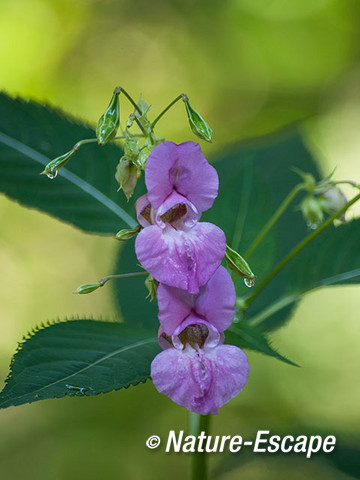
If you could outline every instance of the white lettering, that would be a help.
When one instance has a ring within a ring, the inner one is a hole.
[[[169,433],[168,440],[166,448],[166,452],[168,452],[170,451],[171,443],[175,444],[174,445],[174,452],[180,452],[181,445],[183,436],[184,435],[184,431],[180,431],[179,434],[178,441],[176,444],[176,432],[173,430],[172,429]]]
[[[242,438],[240,435],[236,435],[230,440],[229,447],[230,452],[235,453],[239,451],[240,451],[243,439]]]
[[[262,434],[266,434],[266,435],[270,433],[269,431],[261,431],[261,430],[257,432],[257,434],[256,439],[254,447],[254,453],[263,453],[267,450],[265,448],[259,449],[259,444],[262,443],[267,443],[267,439],[261,439]]]
[[[329,436],[325,438],[323,445],[323,450],[325,453],[329,453],[333,451],[335,447],[336,441],[336,437],[334,436]],[[326,448],[329,446],[331,448]]]

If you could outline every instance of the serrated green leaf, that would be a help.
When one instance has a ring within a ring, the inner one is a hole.
[[[84,145],[60,171],[56,179],[52,180],[40,174],[47,163],[70,149],[78,141],[85,138],[95,138],[95,130],[58,111],[34,102],[26,102],[20,99],[14,99],[2,93],[0,97],[0,191],[25,206],[38,209],[84,230],[90,232],[113,234],[123,227],[135,227],[137,222],[132,218],[133,202],[126,205],[126,200],[118,193],[115,177],[115,170],[119,159],[123,154],[122,150],[113,144],[102,148],[95,144]]]
[[[294,366],[299,366],[299,365],[277,352],[270,344],[269,340],[260,330],[253,326],[240,322],[240,323],[231,325],[229,329],[226,332],[226,342],[244,349],[248,348],[273,357],[284,362]]]
[[[0,408],[19,405],[44,399],[64,397],[66,395],[89,396],[129,387],[145,381],[149,378],[151,361],[160,350],[156,336],[151,333],[118,323],[111,323],[92,320],[74,320],[65,322],[56,323],[32,333],[30,337],[22,343],[13,358],[10,373],[3,390],[0,394]]]

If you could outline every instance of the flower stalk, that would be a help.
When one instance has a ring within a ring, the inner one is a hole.
[[[255,251],[267,234],[279,219],[284,212],[298,194],[301,191],[305,188],[303,184],[298,184],[300,185],[295,186],[265,225],[259,234],[250,246],[245,254],[245,258],[249,258]]]
[[[191,457],[191,480],[206,480],[208,477],[208,467],[207,456],[206,452],[201,452],[195,451]],[[207,437],[210,431],[210,427],[211,415],[204,416],[193,412],[189,412],[189,425],[190,435],[199,436],[201,432],[204,432]]]

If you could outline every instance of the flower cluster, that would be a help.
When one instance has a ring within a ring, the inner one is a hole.
[[[226,269],[220,265],[226,250],[225,236],[221,229],[210,223],[199,221],[201,214],[212,206],[218,191],[218,178],[216,170],[208,163],[202,153],[199,145],[193,142],[186,142],[178,145],[165,140],[151,152],[144,171],[147,194],[139,198],[136,203],[137,218],[143,228],[136,238],[135,248],[138,260],[159,284],[157,291],[160,324],[159,343],[163,350],[152,362],[151,374],[155,387],[174,401],[190,410],[204,415],[217,413],[218,408],[240,392],[246,383],[249,371],[247,358],[243,351],[233,345],[224,345],[224,332],[230,325],[234,314],[235,292],[232,280]]]

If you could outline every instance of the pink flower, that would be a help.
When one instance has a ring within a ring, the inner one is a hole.
[[[156,147],[148,158],[145,170],[145,181],[148,193],[137,200],[136,207],[138,221],[145,228],[138,234],[135,245],[136,255],[144,268],[160,283],[186,290],[193,294],[198,293],[200,287],[210,279],[220,264],[225,252],[225,235],[217,226],[206,222],[198,222],[202,212],[211,207],[218,191],[218,177],[216,171],[205,159],[198,144],[187,142],[179,145],[166,141]]]
[[[223,338],[214,326],[203,320],[190,317],[177,328],[171,339],[162,334],[159,343],[166,349],[155,357],[151,365],[151,376],[154,384],[158,391],[169,397],[175,402],[191,411],[204,415],[218,413],[218,408],[226,403],[243,389],[247,381],[249,372],[249,364],[246,356],[240,348],[230,345],[222,345]]]

